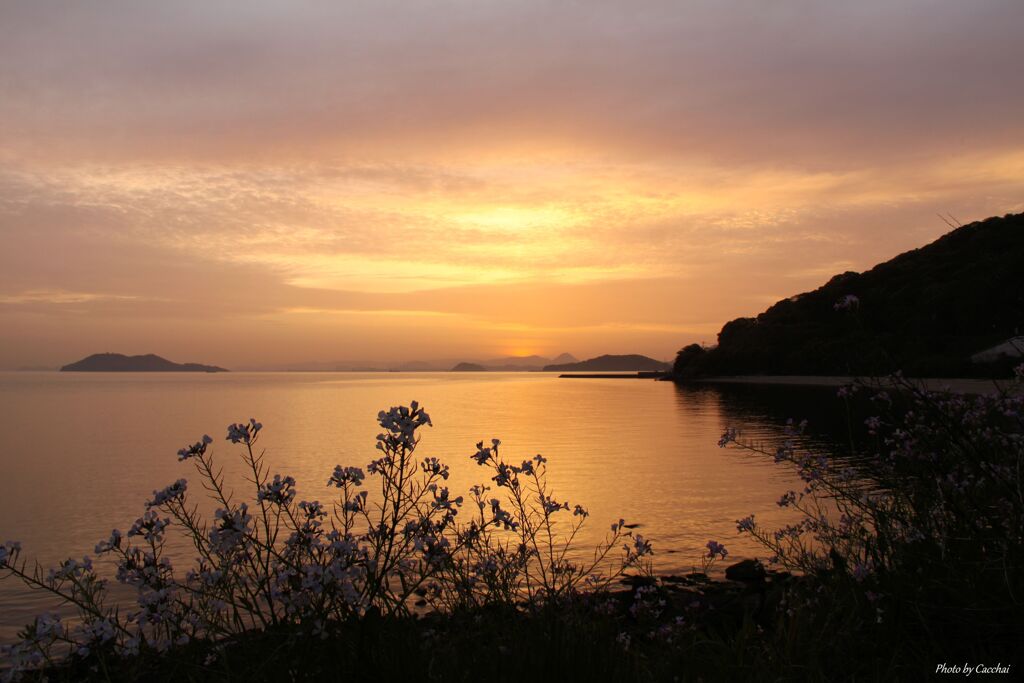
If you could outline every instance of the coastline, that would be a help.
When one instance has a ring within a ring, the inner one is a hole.
[[[802,375],[798,376],[768,375],[741,375],[737,376],[720,376],[687,380],[693,383],[726,384],[747,384],[838,387],[861,381],[882,388],[895,386],[894,382],[887,378],[872,378],[868,380],[851,376],[820,376]],[[966,394],[993,394],[1011,384],[1012,380],[1003,380],[960,378],[905,378],[909,381],[931,391],[945,390]]]

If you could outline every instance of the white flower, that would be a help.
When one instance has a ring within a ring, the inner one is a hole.
[[[296,492],[294,487],[296,482],[291,476],[282,477],[278,474],[275,474],[273,480],[264,484],[258,492],[257,497],[258,501],[268,501],[277,505],[287,505],[294,499]]]
[[[209,535],[211,543],[217,551],[223,554],[227,554],[234,550],[248,532],[252,519],[248,513],[246,503],[241,503],[238,508],[232,511],[221,509],[215,510],[215,516],[218,521],[214,528],[210,530]]]
[[[631,549],[627,543],[623,547],[627,554],[627,561],[631,563],[642,557],[653,553],[652,547],[650,542],[644,539],[644,537],[639,534],[633,537],[633,546]]]
[[[14,541],[5,541],[0,547],[0,566],[6,565],[14,556],[20,552],[21,548],[20,542]]]
[[[86,556],[80,561],[70,558],[61,562],[57,568],[49,570],[48,578],[50,581],[71,580],[76,580],[81,578],[86,574],[91,573],[93,568],[91,559]]]
[[[485,465],[492,457],[492,455],[496,457],[499,444],[501,443],[496,439],[492,440],[493,447],[484,447],[483,441],[476,443],[477,452],[471,456],[476,462],[479,465]]]
[[[517,476],[519,469],[513,466],[510,466],[505,463],[499,463],[496,468],[497,475],[491,479],[499,486],[507,486],[515,489],[519,488],[519,484]]]
[[[107,619],[103,618],[88,622],[78,627],[77,634],[85,643],[105,643],[113,639],[116,633],[114,625]]]
[[[120,548],[122,539],[122,533],[117,529],[113,529],[108,540],[99,542],[95,547],[94,550],[96,554],[102,554],[110,551],[116,548]]]
[[[494,523],[505,528],[514,530],[518,527],[518,523],[514,521],[510,514],[501,508],[500,501],[495,498],[490,501],[493,519]]]
[[[337,464],[330,479],[328,480],[327,485],[343,489],[346,483],[351,483],[355,486],[359,486],[363,481],[365,477],[363,470],[357,467],[343,467]]]
[[[432,424],[429,415],[424,412],[416,401],[412,401],[409,407],[401,406],[391,408],[386,412],[381,410],[378,414],[378,422],[387,432],[377,435],[378,445],[394,449],[403,448],[407,450],[415,449],[416,442],[415,431],[422,426]]]
[[[204,435],[200,441],[190,446],[184,447],[178,451],[178,457],[179,461],[183,461],[187,459],[205,454],[207,447],[212,441],[211,437]]]
[[[432,505],[434,509],[442,509],[447,511],[453,515],[457,514],[457,508],[461,506],[463,502],[463,497],[459,496],[453,499],[449,498],[449,488],[443,487],[438,492],[435,485],[433,489],[434,497],[434,501]]]
[[[142,517],[137,519],[127,533],[129,537],[140,535],[148,542],[158,542],[162,540],[164,530],[170,523],[169,519],[160,519],[155,510],[149,510]]]
[[[729,554],[725,546],[713,540],[709,540],[706,546],[708,550],[707,558],[714,558],[717,556],[723,559]]]
[[[352,498],[343,504],[343,510],[350,512],[358,512],[366,508],[367,491],[361,491]]]
[[[421,464],[421,468],[425,473],[439,476],[446,481],[449,477],[449,467],[440,462],[436,457],[431,457],[424,460]]]
[[[153,500],[146,503],[147,508],[157,507],[173,500],[177,500],[184,497],[187,487],[187,482],[184,478],[179,480],[159,491],[154,491],[154,496]]]
[[[309,520],[321,519],[327,515],[326,511],[323,505],[317,501],[301,501],[298,507]]]
[[[228,432],[227,439],[235,443],[243,443],[250,445],[255,440],[258,433],[263,427],[262,423],[256,421],[254,417],[250,419],[248,424],[240,423],[234,423],[228,426]]]
[[[568,510],[569,506],[568,502],[559,503],[552,498],[547,497],[543,494],[539,494],[539,500],[546,514],[553,514],[553,513],[563,509]]]
[[[796,501],[796,493],[792,490],[782,495],[776,504],[780,507],[788,507]]]

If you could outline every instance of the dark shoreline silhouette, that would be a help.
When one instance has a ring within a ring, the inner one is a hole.
[[[558,378],[571,379],[645,379],[652,380],[671,379],[670,373],[666,371],[640,371],[634,374],[621,372],[617,373],[572,373],[560,374]]]
[[[1024,290],[1019,283],[1024,267],[1024,214],[1011,214],[961,226],[926,246],[901,254],[862,273],[848,272],[836,275],[820,288],[781,300],[757,316],[732,320],[721,327],[717,347],[705,348],[693,343],[679,351],[673,368],[676,381],[713,376],[758,375],[882,376],[899,370],[912,377],[1008,377],[1020,359],[1020,348],[1016,354],[1001,355],[997,352],[1024,331]]]

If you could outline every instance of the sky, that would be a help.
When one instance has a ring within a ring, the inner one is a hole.
[[[859,270],[936,239],[954,224],[1024,210],[1024,4],[1018,0],[839,2],[736,0],[645,2],[493,0],[374,2],[190,2],[1,0],[0,5],[0,369],[59,366],[95,352],[156,353],[175,360],[256,367],[307,361],[477,359],[507,355],[641,353],[665,360],[689,342],[713,343],[723,323],[822,284],[837,272]]]

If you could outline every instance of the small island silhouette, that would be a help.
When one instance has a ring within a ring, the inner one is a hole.
[[[176,363],[153,354],[131,356],[115,353],[101,353],[91,355],[83,359],[60,368],[60,372],[229,372],[224,368],[216,366],[193,363]]]
[[[480,372],[487,371],[487,368],[477,363],[465,362],[461,362],[451,369],[452,372]]]

